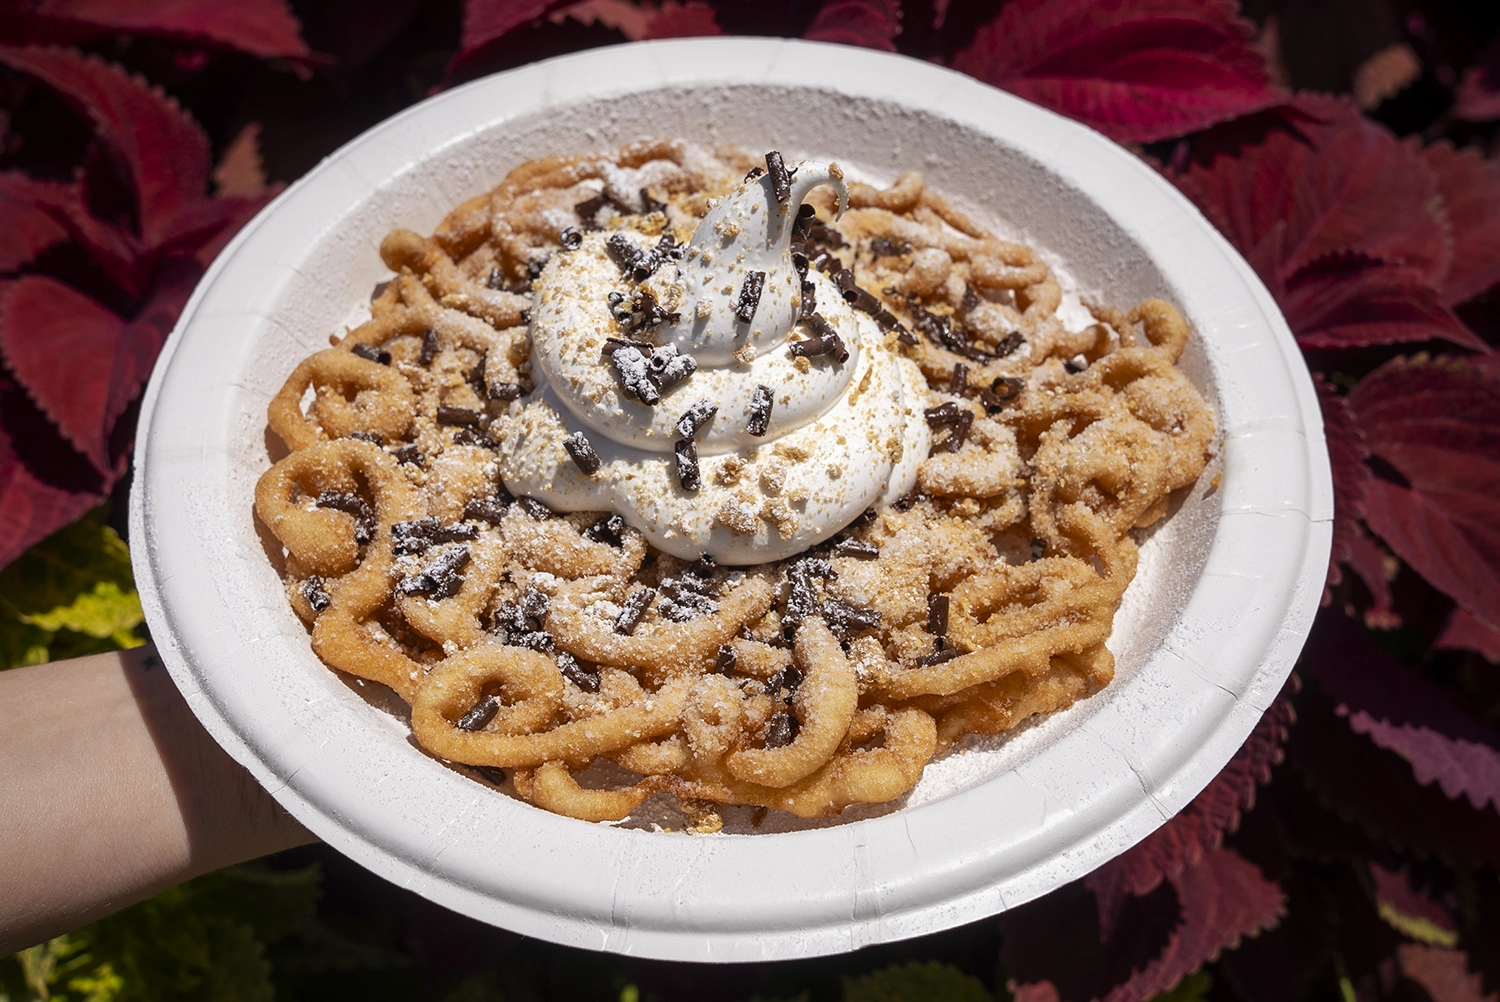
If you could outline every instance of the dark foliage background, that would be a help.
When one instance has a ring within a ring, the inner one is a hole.
[[[320,846],[214,874],[0,963],[0,1002],[16,999],[684,999],[951,1000],[1249,1002],[1470,1002],[1500,998],[1500,369],[1500,164],[1500,6],[1481,0],[1187,0],[380,0],[0,0],[0,566],[0,657],[5,667],[142,642],[142,625],[120,536],[135,406],[152,361],[198,276],[232,234],[280,189],[361,131],[440,88],[559,53],[644,38],[725,33],[801,36],[889,50],[943,63],[1088,123],[1145,157],[1181,188],[1243,253],[1281,304],[1319,385],[1334,467],[1338,522],[1325,606],[1294,677],[1231,765],[1184,812],[1131,851],[1075,884],[1003,916],[921,939],[815,961],[730,968],[639,962],[550,946],[474,923],[387,884]]]

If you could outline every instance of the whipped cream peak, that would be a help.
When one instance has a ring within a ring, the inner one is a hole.
[[[824,184],[834,187],[838,195],[837,215],[842,215],[849,196],[839,164],[802,160],[779,177],[777,172],[752,175],[710,209],[696,229],[677,271],[682,298],[677,321],[661,326],[658,337],[710,366],[728,365],[766,352],[787,341],[800,313],[803,278],[790,253],[799,211],[809,191]],[[786,198],[777,198],[778,181],[785,185]]]

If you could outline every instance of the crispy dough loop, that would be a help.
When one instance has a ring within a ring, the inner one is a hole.
[[[300,362],[268,407],[268,424],[291,451],[301,450],[327,439],[343,439],[356,432],[374,433],[391,440],[403,437],[414,418],[415,399],[409,382],[393,369],[337,349],[324,350]],[[301,411],[301,400],[310,386],[316,394],[307,416]]]
[[[651,780],[646,780],[624,789],[586,789],[580,786],[563,762],[548,762],[537,768],[531,776],[529,798],[536,806],[564,816],[597,823],[622,820],[640,805],[660,784]]]
[[[794,642],[795,659],[805,675],[794,696],[794,706],[801,727],[791,743],[777,748],[744,748],[725,756],[725,767],[736,779],[772,787],[786,787],[808,776],[829,761],[844,739],[857,708],[858,690],[854,669],[823,620],[816,616],[800,624]]]

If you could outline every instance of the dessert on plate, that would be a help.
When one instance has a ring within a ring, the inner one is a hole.
[[[997,734],[1100,690],[1114,675],[1106,640],[1136,563],[1135,531],[1158,521],[1205,467],[1215,434],[1210,410],[1176,364],[1190,333],[1172,304],[1150,299],[1126,309],[1090,304],[1087,323],[1064,323],[1062,285],[1032,248],[997,238],[909,172],[884,189],[853,181],[838,164],[652,139],[610,153],[549,157],[516,167],[495,190],[458,206],[429,238],[397,230],[379,248],[394,277],[371,302],[371,319],[299,364],[269,407],[268,424],[288,449],[256,486],[256,512],[284,546],[287,593],[327,666],[390,687],[408,704],[419,745],[550,811],[595,821],[624,819],[655,792],[674,796],[698,832],[716,829],[718,805],[746,804],[814,818],[903,796],[932,757],[972,734]]]

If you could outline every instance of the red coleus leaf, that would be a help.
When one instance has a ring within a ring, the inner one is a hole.
[[[1419,154],[1345,100],[1300,96],[1290,106],[1300,116],[1269,129],[1258,141],[1229,144],[1203,143],[1211,151],[1206,163],[1195,162],[1176,176],[1181,186],[1248,260],[1274,262],[1274,271],[1261,277],[1278,284],[1327,255],[1350,254],[1411,267],[1428,283],[1438,283],[1448,271],[1451,252],[1442,214],[1438,210],[1439,182]]]
[[[1304,349],[1312,350],[1443,339],[1479,351],[1487,351],[1486,343],[1466,327],[1444,303],[1441,295],[1416,269],[1388,264],[1360,255],[1335,254],[1322,257],[1284,281],[1280,300],[1286,318]]]
[[[1043,915],[1043,922],[1036,924],[1028,906],[1003,918],[1002,956],[1013,977],[1010,987],[1018,1002],[1139,1002],[1176,985],[1184,977],[1248,937],[1274,926],[1285,910],[1281,887],[1263,877],[1258,868],[1230,849],[1219,849],[1180,873],[1171,883],[1180,909],[1164,945],[1149,955],[1123,953],[1117,940],[1132,942],[1139,930],[1119,923],[1116,935],[1097,940],[1089,935],[1083,916]],[[1075,912],[1087,904],[1061,897]],[[1099,971],[1114,974],[1101,989]],[[1043,966],[1053,966],[1047,975],[1037,976]]]
[[[1462,303],[1484,292],[1500,280],[1500,166],[1471,149],[1456,150],[1446,142],[1440,142],[1422,149],[1421,156],[1437,179],[1454,243],[1451,266],[1441,286],[1444,302],[1451,306]]]
[[[1084,881],[1097,897],[1101,935],[1110,937],[1127,896],[1142,896],[1154,890],[1165,880],[1174,880],[1222,845],[1224,835],[1237,829],[1242,813],[1253,807],[1257,787],[1269,781],[1272,767],[1281,761],[1282,746],[1296,715],[1289,698],[1283,694],[1271,705],[1244,744],[1216,778],[1184,810],[1131,849],[1090,874]],[[1298,685],[1294,678],[1289,687]]]
[[[973,43],[953,60],[955,68],[1092,126],[1120,142],[1150,142],[1181,135],[1270,106],[1281,98],[1269,83],[1262,60],[1248,44],[1252,28],[1238,17],[1235,3],[1219,0],[1011,0],[995,20],[977,31]]]
[[[901,30],[901,0],[827,0],[819,10],[803,37],[808,39],[854,45],[894,52],[896,48],[894,40]]]
[[[0,46],[0,62],[35,76],[69,99],[92,119],[98,135],[120,159],[135,190],[141,238],[150,247],[171,233],[177,216],[204,199],[209,175],[210,153],[206,136],[174,100],[121,68],[71,50],[56,48],[20,48]]]
[[[1381,918],[1394,928],[1411,938],[1434,945],[1452,947],[1458,939],[1455,921],[1449,911],[1412,886],[1405,872],[1391,870],[1372,862],[1368,867],[1375,892],[1378,912]]]
[[[17,457],[9,434],[0,427],[0,567],[7,565],[32,545],[79,518],[101,502],[102,494],[68,489],[50,484],[41,479]]]
[[[724,33],[717,20],[717,15],[713,5],[699,0],[691,0],[681,4],[667,2],[650,18],[644,37],[654,39],[680,37],[716,36]]]
[[[1372,477],[1365,506],[1365,522],[1402,558],[1431,584],[1453,597],[1460,605],[1492,627],[1500,623],[1500,375],[1456,359],[1425,359],[1395,359],[1363,379],[1348,399],[1384,476]]]
[[[34,260],[38,255],[68,238],[68,232],[44,206],[47,202],[64,198],[69,186],[53,182],[35,181],[17,172],[2,172],[0,176],[0,272],[14,271]],[[47,189],[42,206],[36,204],[39,189]]]
[[[1406,760],[1416,781],[1424,785],[1436,783],[1449,798],[1466,797],[1476,810],[1492,803],[1500,810],[1500,736],[1470,716],[1410,669],[1393,658],[1367,638],[1352,622],[1338,612],[1323,611],[1304,651],[1306,669],[1335,704],[1335,713],[1348,721],[1349,728]]]
[[[1470,121],[1492,121],[1500,118],[1500,38],[1492,40],[1476,59],[1474,64],[1465,71],[1454,93],[1454,102],[1450,113],[1458,119]]]
[[[231,48],[262,57],[306,57],[311,53],[300,37],[300,25],[284,0],[236,0],[230,4],[220,0],[42,0],[24,14],[27,21],[55,24],[58,28],[91,29],[175,38]],[[31,25],[27,34],[35,38],[41,25]]]
[[[1333,482],[1335,518],[1331,556],[1327,582],[1330,587],[1339,584],[1342,579],[1340,566],[1352,560],[1355,537],[1359,531],[1358,519],[1362,516],[1370,473],[1365,461],[1369,455],[1363,436],[1346,401],[1320,373],[1314,373],[1314,381],[1321,408]]]
[[[1492,663],[1500,664],[1500,631],[1478,619],[1461,608],[1456,608],[1451,616],[1443,632],[1433,644],[1434,649],[1463,649],[1476,651]]]
[[[489,46],[512,32],[546,15],[570,5],[575,0],[465,0],[464,5],[460,49],[450,65],[450,71],[470,62]]]
[[[196,265],[176,264],[165,269],[161,280],[138,317],[128,322],[88,297],[51,278],[30,275],[0,285],[0,347],[7,365],[33,400],[73,446],[86,456],[103,475],[115,465],[109,449],[114,423],[135,396],[200,273]]]
[[[1500,997],[1500,993],[1484,993],[1481,975],[1470,972],[1468,958],[1463,951],[1432,946],[1408,943],[1397,947],[1397,958],[1402,974],[1423,987],[1434,1002],[1496,1002]]]
[[[263,159],[259,148],[260,122],[250,122],[245,125],[231,142],[212,171],[212,177],[216,193],[220,195],[255,197],[265,193],[268,185]]]

